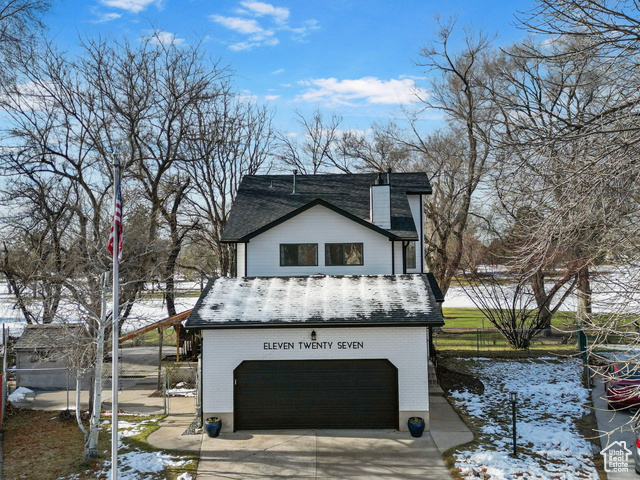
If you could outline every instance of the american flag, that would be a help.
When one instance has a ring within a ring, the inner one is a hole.
[[[115,206],[113,221],[110,231],[110,234],[108,242],[108,249],[113,257],[114,252],[114,229],[117,228],[118,246],[118,264],[122,261],[123,234],[122,219],[122,204],[120,186],[118,185],[116,193]]]

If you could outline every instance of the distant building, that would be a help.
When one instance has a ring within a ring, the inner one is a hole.
[[[41,324],[36,325],[27,325],[14,347],[16,358],[16,387],[25,387],[33,389],[63,389],[69,387],[74,390],[76,385],[75,370],[69,368],[79,347],[85,342],[88,336],[86,328],[83,324]],[[83,377],[83,387],[88,387],[88,379]]]
[[[421,416],[429,423],[428,359],[431,327],[444,325],[438,304],[444,300],[433,276],[424,270],[423,201],[432,191],[425,173],[387,173],[381,174],[333,175],[260,175],[243,177],[222,240],[234,245],[236,278],[211,279],[188,319],[185,327],[202,329],[202,416],[217,416],[223,419],[223,431],[268,428],[390,428],[406,430],[408,417]]]

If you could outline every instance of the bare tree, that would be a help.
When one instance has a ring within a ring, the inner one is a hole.
[[[493,112],[485,94],[486,56],[491,53],[491,40],[484,34],[465,29],[462,50],[454,53],[450,44],[453,37],[455,22],[441,25],[435,40],[421,50],[418,65],[437,75],[431,85],[430,95],[422,100],[422,109],[436,109],[443,112],[448,125],[446,130],[425,136],[419,129],[417,113],[412,122],[412,135],[403,140],[418,158],[415,168],[427,171],[434,190],[433,200],[427,203],[425,209],[426,250],[426,265],[435,276],[445,295],[460,264],[464,248],[464,238],[472,208],[472,201],[477,189],[486,173],[492,152]]]
[[[465,292],[476,306],[489,321],[507,340],[513,349],[529,349],[531,339],[540,334],[544,326],[544,321],[540,317],[538,309],[532,308],[535,302],[534,296],[527,277],[518,277],[516,272],[504,272],[495,266],[488,266],[487,270],[479,275],[471,275],[466,269],[462,269],[464,280],[461,284]]]
[[[341,153],[337,158],[342,164],[336,166],[342,171],[348,173],[352,171],[385,172],[390,168],[396,171],[407,171],[413,167],[413,151],[405,142],[398,140],[401,135],[398,126],[391,122],[385,125],[374,123],[370,131],[358,131],[350,130],[344,132],[340,139],[339,146]]]
[[[197,223],[186,211],[188,194],[193,187],[191,177],[180,173],[179,167],[190,154],[186,146],[192,126],[198,124],[198,110],[217,101],[224,92],[228,73],[216,63],[206,59],[200,47],[182,46],[174,42],[165,43],[153,35],[134,46],[127,42],[99,41],[87,41],[84,46],[87,54],[80,65],[86,79],[99,95],[105,111],[119,137],[118,148],[125,153],[124,174],[140,187],[148,207],[147,253],[141,258],[149,272],[155,268],[165,284],[165,297],[168,315],[175,315],[175,275],[177,260],[186,238],[195,230]],[[145,286],[141,279],[135,288],[139,293]]]
[[[209,248],[217,258],[217,271],[201,271],[206,275],[229,275],[232,270],[232,253],[229,246],[221,242],[222,231],[225,227],[231,205],[243,176],[256,174],[260,170],[269,168],[272,146],[276,137],[272,126],[272,115],[266,107],[261,107],[244,100],[228,90],[221,94],[217,101],[199,105],[185,145],[185,161],[182,165],[193,184],[196,193],[188,199],[194,211],[193,215],[199,222],[199,228],[194,239],[199,245]],[[198,259],[198,265],[203,266],[202,259]],[[190,268],[198,268],[192,264]]]
[[[530,43],[513,47],[495,62],[489,89],[493,95],[501,124],[499,140],[501,164],[494,183],[502,208],[516,229],[511,244],[514,263],[531,276],[539,308],[549,324],[552,311],[550,304],[552,296],[575,279],[578,293],[578,316],[584,318],[591,313],[590,265],[613,246],[612,226],[623,221],[633,207],[626,199],[626,191],[633,191],[633,177],[620,177],[612,182],[612,171],[608,171],[612,146],[620,147],[620,136],[611,132],[583,134],[579,132],[581,125],[587,125],[606,115],[611,106],[620,102],[620,92],[612,88],[607,81],[609,71],[601,71],[599,63],[588,57],[563,56],[562,52],[575,50],[574,41],[559,39],[551,46],[543,46],[542,50],[554,52],[552,61],[546,60],[543,52],[532,56],[532,52],[540,50]],[[557,282],[546,292],[545,273],[550,267],[565,270]]]
[[[302,113],[296,111],[296,121],[302,129],[302,133],[297,134],[281,134],[279,138],[280,143],[278,157],[283,164],[294,168],[303,174],[316,174],[334,168],[338,168],[348,173],[349,169],[339,157],[340,153],[339,145],[341,136],[340,127],[343,118],[333,113],[330,118],[326,119],[317,107],[310,118],[305,117]]]
[[[17,62],[29,57],[34,46],[35,40],[44,29],[44,25],[41,20],[42,15],[49,9],[51,1],[47,0],[3,0],[0,5],[0,83],[4,85],[14,80],[13,68]]]

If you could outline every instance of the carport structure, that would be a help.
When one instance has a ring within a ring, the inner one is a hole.
[[[158,360],[158,377],[160,382],[163,354],[163,345],[164,331],[168,328],[174,328],[176,332],[176,362],[179,363],[180,359],[180,349],[181,345],[180,334],[182,327],[182,322],[184,322],[192,311],[191,309],[178,314],[150,324],[119,337],[119,343],[131,340],[151,331],[158,330],[159,339]]]

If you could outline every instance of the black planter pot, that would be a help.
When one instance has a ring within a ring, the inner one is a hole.
[[[220,432],[222,423],[220,418],[216,417],[210,417],[205,420],[204,428],[208,436],[213,438],[218,436]]]
[[[417,438],[422,436],[425,428],[425,423],[423,418],[419,417],[410,417],[408,421],[408,427],[410,432],[412,436]]]

